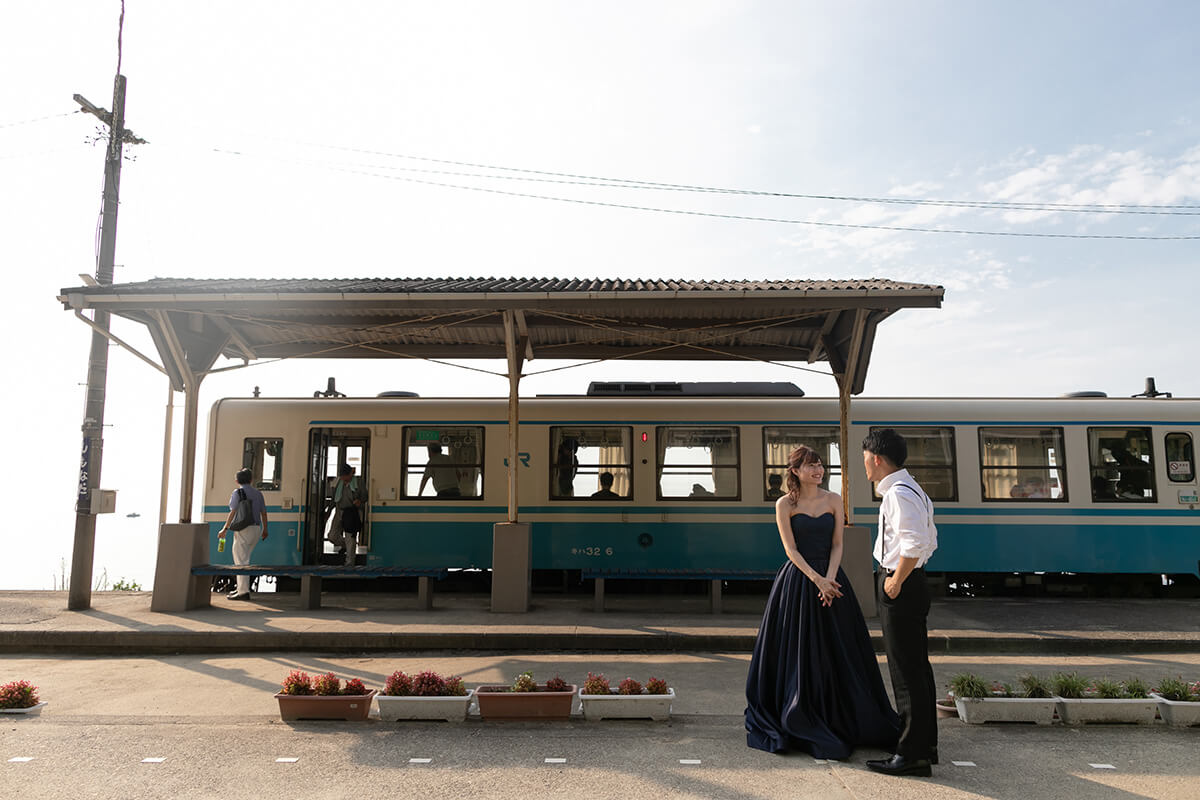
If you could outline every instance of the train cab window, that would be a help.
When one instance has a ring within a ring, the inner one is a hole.
[[[615,500],[632,500],[632,428],[615,426],[595,427],[550,427],[550,499],[555,500],[580,499]]]
[[[1149,428],[1133,427],[1114,428],[1089,428],[1088,433],[1092,499],[1097,502],[1156,502],[1152,442]]]
[[[1064,437],[1063,428],[1019,427],[979,428],[980,468],[982,497],[984,501],[1067,502],[1065,461],[1063,445]]]
[[[403,489],[406,497],[421,497],[433,499],[482,499],[483,445],[484,428],[473,426],[451,426],[429,425],[404,428]]]
[[[1195,481],[1196,475],[1192,437],[1188,432],[1168,433],[1165,438],[1166,457],[1168,469],[1168,477],[1171,482],[1182,483],[1190,483]]]
[[[281,489],[283,444],[283,438],[245,438],[244,443],[242,466],[252,471],[252,485],[262,491],[277,491]]]
[[[914,477],[932,500],[958,501],[954,429],[947,427],[930,427],[904,426],[895,428],[904,438],[907,444],[908,456],[904,466]],[[881,496],[872,488],[873,498],[878,501]],[[872,431],[880,429],[872,427]]]
[[[737,427],[686,427],[664,426],[656,428],[658,499],[687,499],[691,500],[738,499],[740,495],[739,439]]]
[[[764,471],[763,482],[764,500],[773,501],[787,492],[786,481],[788,457],[797,446],[804,445],[814,449],[820,456],[826,470],[821,487],[840,494],[842,485],[839,428],[832,426],[809,426],[805,427],[791,426],[763,427],[764,461]]]

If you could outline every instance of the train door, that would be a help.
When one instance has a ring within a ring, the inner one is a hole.
[[[303,552],[303,564],[318,564],[327,552],[332,553],[336,549],[326,538],[332,517],[333,491],[339,468],[344,463],[354,467],[356,479],[366,492],[370,490],[368,473],[370,437],[368,429],[315,428],[309,431],[308,481]],[[364,515],[364,527],[358,538],[358,550],[360,554],[370,548],[370,513]]]

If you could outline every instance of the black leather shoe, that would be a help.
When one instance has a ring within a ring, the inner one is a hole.
[[[888,759],[876,760],[868,760],[866,764],[868,768],[874,771],[889,775],[900,776],[909,776],[932,777],[931,761],[927,759],[907,759],[897,754]]]
[[[229,600],[234,601],[249,601],[251,597],[250,593],[246,593],[242,594],[236,594],[229,596]]]
[[[938,752],[936,748],[934,748],[931,753],[929,760],[932,765],[938,765],[939,763]]]

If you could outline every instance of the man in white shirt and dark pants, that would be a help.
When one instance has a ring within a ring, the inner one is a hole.
[[[862,443],[867,478],[877,484],[876,490],[882,498],[874,557],[879,564],[877,579],[879,610],[888,665],[902,728],[894,755],[888,759],[867,761],[868,768],[885,774],[931,776],[931,765],[937,763],[936,686],[928,656],[927,619],[931,601],[923,567],[938,545],[931,500],[903,466],[908,456],[905,439],[893,429],[882,429],[871,432]]]

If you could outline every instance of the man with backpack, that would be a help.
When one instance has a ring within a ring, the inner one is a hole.
[[[344,463],[339,466],[339,476],[333,487],[329,510],[334,510],[328,538],[334,546],[344,550],[346,566],[355,566],[357,556],[357,537],[363,531],[365,505],[367,494],[351,465]]]

